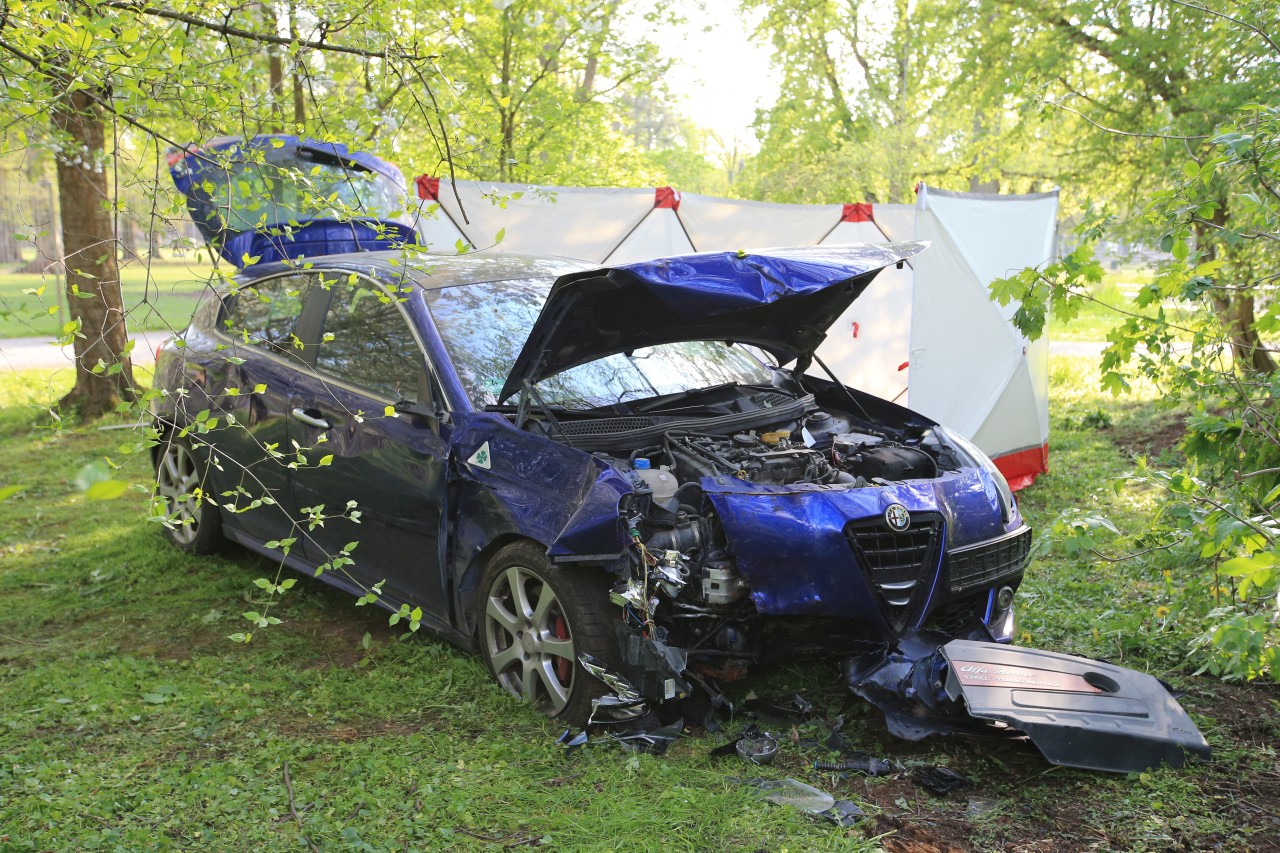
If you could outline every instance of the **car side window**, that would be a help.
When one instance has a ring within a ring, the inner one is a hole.
[[[418,401],[419,393],[418,384],[424,361],[422,352],[405,315],[397,304],[399,296],[367,280],[353,277],[341,279],[330,285],[333,293],[315,363],[318,369],[380,397],[395,401]]]
[[[261,281],[240,288],[228,301],[222,325],[224,332],[244,343],[279,354],[301,355],[302,343],[296,333],[299,318],[312,283],[310,277],[287,275]]]

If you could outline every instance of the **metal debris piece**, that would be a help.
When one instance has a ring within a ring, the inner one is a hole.
[[[618,606],[634,608],[639,611],[643,612],[648,608],[644,588],[638,581],[632,579],[627,581],[621,589],[616,589],[610,592],[610,600]]]
[[[754,737],[743,737],[737,740],[734,747],[736,754],[744,760],[757,765],[766,765],[772,763],[779,751],[778,740],[766,734]]]
[[[919,768],[913,772],[912,777],[916,784],[937,795],[944,796],[953,791],[975,787],[975,783],[970,779],[946,767],[937,766],[925,768]]]
[[[615,691],[619,698],[638,702],[642,697],[634,689],[628,680],[622,676],[608,669],[599,661],[585,652],[579,655],[579,661],[585,669]]]

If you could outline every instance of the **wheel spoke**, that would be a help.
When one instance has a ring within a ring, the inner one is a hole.
[[[539,681],[539,667],[536,661],[525,661],[522,676],[521,693],[526,702],[536,703],[537,699],[537,685]]]
[[[175,458],[176,453],[170,452],[164,455],[163,460],[165,470],[168,481],[176,486],[181,480],[181,475],[179,471],[177,460]]]
[[[544,637],[541,641],[541,651],[545,656],[559,658],[565,658],[571,661],[574,660],[574,647],[571,639],[561,639],[553,637]]]
[[[560,682],[554,671],[551,659],[543,656],[537,663],[535,670],[552,703],[554,712],[558,712],[564,708],[568,701],[568,693],[566,689]]]
[[[506,571],[506,582],[511,594],[514,610],[517,617],[522,617],[527,621],[533,615],[533,610],[529,601],[525,584],[527,577],[520,567],[512,567]]]
[[[506,610],[501,601],[495,596],[490,596],[485,613],[496,622],[513,638],[521,623],[518,617]]]
[[[557,603],[557,598],[549,585],[543,584],[538,601],[532,612],[532,623],[541,633],[549,633],[550,627],[547,623],[548,614]]]
[[[508,648],[491,656],[491,661],[495,672],[501,674],[513,663],[519,660],[521,656],[521,650],[519,646],[513,643]]]

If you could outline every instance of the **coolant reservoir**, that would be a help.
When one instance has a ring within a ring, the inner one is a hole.
[[[648,458],[637,458],[632,463],[634,473],[647,483],[653,492],[653,500],[663,506],[675,496],[679,485],[674,475],[664,469],[653,469]]]

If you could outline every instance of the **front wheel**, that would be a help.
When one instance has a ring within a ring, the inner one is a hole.
[[[500,550],[490,561],[484,576],[480,637],[480,649],[495,680],[510,693],[530,703],[549,716],[581,725],[590,717],[592,701],[609,691],[599,679],[584,670],[578,658],[584,651],[612,667],[616,665],[616,640],[610,621],[607,574],[592,567],[565,568],[550,565],[541,549],[529,543],[516,543]]]
[[[157,458],[156,487],[166,519],[165,532],[168,539],[180,549],[198,554],[213,554],[224,544],[220,511],[212,495],[206,492],[206,466],[197,456],[190,443],[185,439],[167,435],[163,440]]]

